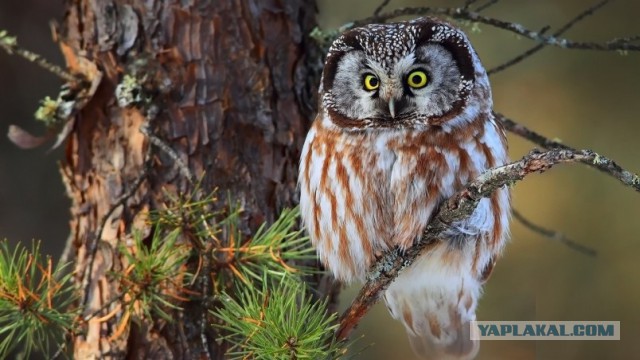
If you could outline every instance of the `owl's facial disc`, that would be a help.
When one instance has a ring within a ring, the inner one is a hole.
[[[472,118],[478,110],[486,111],[491,105],[491,96],[487,76],[466,36],[457,28],[446,22],[431,18],[421,18],[410,21],[390,24],[373,24],[347,31],[332,44],[325,63],[321,88],[323,110],[329,115],[328,120],[343,128],[356,130],[368,128],[441,126],[446,123],[456,127]]]
[[[353,50],[343,55],[339,62],[331,91],[331,96],[340,114],[350,119],[371,122],[381,126],[391,126],[410,117],[426,119],[444,115],[459,98],[460,74],[452,55],[442,46],[432,42],[414,49],[396,60],[383,62],[369,56],[363,50]]]

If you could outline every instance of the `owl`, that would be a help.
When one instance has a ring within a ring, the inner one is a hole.
[[[322,262],[336,278],[346,283],[364,280],[370,268],[381,254],[395,247],[407,249],[418,240],[440,204],[486,170],[508,162],[506,138],[503,129],[493,118],[491,90],[487,74],[465,34],[452,24],[434,18],[420,18],[413,21],[370,25],[348,31],[335,40],[327,55],[320,86],[319,112],[306,138],[301,156],[299,178],[301,211],[304,224]],[[490,274],[507,238],[510,203],[508,189],[503,188],[481,201],[468,219],[451,225],[441,239],[424,251],[410,267],[404,270],[385,292],[384,299],[392,316],[403,323],[415,353],[426,359],[457,359],[474,358],[479,348],[477,341],[470,340],[470,321],[475,320],[475,311],[482,287]]]

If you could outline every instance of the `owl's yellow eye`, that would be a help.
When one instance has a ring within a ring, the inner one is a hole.
[[[422,88],[427,85],[428,81],[428,78],[426,73],[422,70],[414,70],[408,75],[407,80],[407,84],[411,87],[417,89]]]
[[[380,85],[379,80],[375,75],[371,74],[366,74],[364,78],[364,88],[369,91],[371,91],[376,90],[379,86]]]

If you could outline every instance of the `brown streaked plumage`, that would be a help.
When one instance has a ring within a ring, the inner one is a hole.
[[[394,247],[408,248],[417,240],[438,206],[485,170],[508,162],[505,134],[491,114],[491,92],[486,74],[465,35],[452,25],[435,19],[424,18],[408,22],[383,25],[371,25],[349,31],[335,41],[328,54],[320,90],[321,108],[305,142],[300,167],[301,206],[304,223],[323,263],[341,281],[363,280],[369,268],[381,253]],[[508,230],[509,196],[507,189],[501,189],[489,199],[483,199],[470,219],[452,225],[442,240],[427,251],[393,283],[385,293],[385,300],[393,317],[403,322],[415,351],[424,358],[473,358],[479,346],[469,338],[469,322],[475,319],[475,310],[482,286],[489,276],[506,240]]]

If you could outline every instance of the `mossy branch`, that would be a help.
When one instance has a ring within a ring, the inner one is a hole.
[[[50,62],[40,55],[20,47],[15,36],[10,36],[6,30],[0,30],[0,48],[4,49],[7,53],[11,55],[15,54],[35,64],[59,77],[66,82],[73,83],[80,81],[83,79]]]

